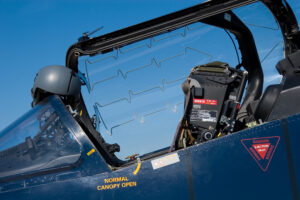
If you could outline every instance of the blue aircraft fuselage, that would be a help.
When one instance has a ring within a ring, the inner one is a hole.
[[[51,107],[66,128],[71,131],[80,146],[80,154],[73,162],[69,161],[55,167],[55,163],[50,167],[40,167],[36,170],[12,174],[7,178],[4,173],[0,172],[1,178],[7,180],[0,183],[0,199],[6,200],[15,199],[41,199],[45,200],[56,199],[72,200],[79,199],[179,199],[264,199],[297,199],[299,188],[298,184],[300,172],[300,150],[297,143],[300,139],[298,132],[300,114],[288,118],[263,124],[247,130],[242,131],[204,143],[169,153],[153,158],[134,163],[128,166],[113,170],[106,164],[104,160],[77,123],[68,112],[58,97],[53,96],[40,107]],[[1,157],[1,161],[5,160],[5,157]]]

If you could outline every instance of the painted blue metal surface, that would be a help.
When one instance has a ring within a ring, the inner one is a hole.
[[[83,146],[80,165],[63,171],[45,173],[0,183],[0,199],[6,200],[15,199],[42,199],[46,200],[55,199],[73,200],[80,199],[197,199],[271,199],[297,199],[299,188],[298,184],[300,173],[300,149],[297,144],[300,139],[298,132],[300,120],[300,115],[296,115],[280,121],[271,122],[227,136],[161,156],[159,157],[164,159],[168,155],[178,155],[180,161],[154,170],[152,163],[155,158],[141,162],[141,167],[136,174],[138,163],[113,171],[106,164],[98,152],[91,153],[91,149],[95,149],[83,131],[57,98],[51,98],[50,103],[64,120],[65,125],[73,132]],[[245,139],[275,137],[280,138],[267,168],[264,172],[241,141]]]

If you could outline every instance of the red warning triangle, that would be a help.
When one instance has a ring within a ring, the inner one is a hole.
[[[261,144],[254,144],[252,145],[253,147],[260,156],[263,160],[264,159],[267,152],[270,146],[270,143],[265,143]]]
[[[246,149],[256,162],[260,168],[264,171],[268,171],[267,170],[272,159],[280,139],[280,137],[278,136],[272,136],[272,137],[252,138],[246,139],[242,139],[241,142]]]

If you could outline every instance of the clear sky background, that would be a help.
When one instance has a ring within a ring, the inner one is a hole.
[[[200,3],[200,0],[125,0],[89,0],[63,0],[59,1],[49,0],[26,0],[22,1],[10,0],[0,0],[0,67],[1,71],[0,88],[1,93],[0,116],[0,131],[30,109],[30,104],[32,100],[30,90],[33,84],[33,80],[39,69],[45,66],[55,64],[64,65],[66,52],[69,46],[77,41],[83,32],[92,31],[101,26],[105,27],[92,36],[96,36],[122,28]],[[261,60],[268,56],[263,62],[266,84],[278,83],[279,78],[276,74],[275,64],[282,56],[282,46],[280,34],[269,12],[259,6],[255,6],[244,8],[236,11],[249,26],[254,35]],[[205,33],[213,38],[203,40],[203,46],[207,47],[207,52],[222,60],[229,62],[233,67],[236,62],[235,54],[229,58],[226,54],[222,54],[217,49],[219,45],[234,51],[230,40],[223,40],[224,30],[216,33],[210,29],[204,29]],[[120,104],[112,110],[103,111],[105,117],[112,113],[110,122],[114,121],[116,110],[122,110],[125,117],[133,117],[126,114],[131,108],[126,104]],[[289,1],[299,20],[300,12],[300,0],[291,0]],[[129,87],[123,89],[124,95],[131,88],[130,79],[125,82],[115,82],[117,87],[125,85]],[[167,52],[171,55],[177,49],[167,45],[165,50],[163,49],[159,52]],[[104,88],[101,93],[106,95],[96,100],[106,98],[115,99],[113,91],[107,96]],[[169,145],[172,137],[173,130],[164,130],[169,133],[165,139]],[[150,100],[148,105],[156,107],[154,97],[143,97]],[[126,134],[118,134],[124,138],[118,138],[122,141],[128,141]],[[107,77],[106,72],[100,71],[99,76]],[[146,81],[142,76],[138,76],[141,80],[146,86]],[[128,133],[130,128],[124,126],[124,132]],[[158,53],[157,57],[166,58],[162,53]],[[139,109],[145,105],[134,104]],[[191,37],[189,42],[197,44]],[[178,120],[180,113],[172,121]],[[169,116],[160,115],[168,120]],[[123,59],[127,59],[129,55],[125,55]],[[175,130],[177,124],[172,126]],[[157,81],[162,80],[157,76]],[[132,61],[138,62],[138,58]],[[139,135],[145,139],[145,135]],[[270,52],[274,46],[274,51]],[[189,68],[193,67],[192,63]]]
[[[1,93],[0,116],[0,131],[28,110],[30,109],[30,104],[32,100],[30,90],[33,84],[33,79],[40,68],[47,65],[57,64],[64,65],[66,52],[69,46],[77,41],[83,32],[92,31],[101,26],[105,27],[93,36],[99,35],[154,18],[158,16],[197,4],[200,1],[194,0],[165,0],[163,1],[155,0],[62,0],[58,1],[52,0],[0,0],[0,67],[1,71],[0,88]]]

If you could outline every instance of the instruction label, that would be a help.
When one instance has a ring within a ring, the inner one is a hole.
[[[202,110],[197,108],[193,108],[191,111],[190,117],[190,121],[193,122],[217,122],[217,111],[215,110]]]
[[[137,186],[137,182],[135,181],[129,181],[128,177],[112,177],[114,178],[108,178],[103,180],[104,184],[102,185],[98,185],[97,188],[98,191],[107,190],[117,189],[122,188],[135,187]]]

